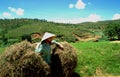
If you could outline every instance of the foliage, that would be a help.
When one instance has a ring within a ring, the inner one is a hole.
[[[115,38],[120,40],[120,26],[119,22],[113,22],[109,23],[109,24],[105,29],[104,34],[108,36],[109,39],[115,39]]]
[[[21,39],[22,41],[27,40],[28,42],[32,42],[32,39],[30,35],[23,35]]]
[[[62,37],[58,37],[59,42],[60,41],[75,42],[77,41],[75,36],[73,35],[75,34],[80,37],[86,37],[87,35],[88,34],[92,36],[97,36],[95,35],[102,36],[103,36],[103,31],[105,27],[109,25],[110,22],[117,22],[118,25],[120,21],[120,20],[112,21],[104,21],[92,23],[88,22],[79,24],[65,24],[59,23],[49,22],[45,20],[34,19],[30,19],[25,18],[21,19],[0,19],[0,40],[3,39],[3,36],[9,40],[12,39],[18,39],[20,42],[20,38],[25,35],[31,35],[29,34],[37,32],[41,34],[41,35],[45,32],[50,32],[56,34],[57,36],[61,36]],[[9,41],[6,43],[9,44]],[[3,30],[4,32],[4,33],[2,32]]]

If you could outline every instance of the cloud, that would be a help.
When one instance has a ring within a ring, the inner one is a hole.
[[[15,13],[20,16],[24,15],[24,9],[20,8],[16,8],[18,9],[12,7],[8,7],[8,8],[10,11]]]
[[[24,15],[24,9],[20,8],[16,8],[18,9],[12,7],[8,7],[9,12],[3,12],[0,16],[0,18],[4,18],[2,19],[6,18],[13,19],[14,18],[12,13],[14,13],[18,16],[15,17]]]
[[[117,13],[113,15],[112,20],[115,20],[120,19],[120,14]]]
[[[75,3],[77,4],[69,4],[69,8],[73,8],[75,6],[76,9],[85,9],[86,4],[81,0],[79,0]]]
[[[74,6],[74,4],[69,4],[69,8],[73,8]]]
[[[100,16],[96,14],[93,14],[89,15],[89,16],[85,18],[77,17],[79,18],[66,19],[54,19],[52,20],[53,22],[64,23],[70,23],[75,24],[85,22],[94,22],[101,21],[102,20]],[[51,21],[51,20],[47,20],[50,21]]]
[[[14,18],[11,13],[7,12],[3,12],[0,17],[2,19],[6,18],[9,19],[13,19]]]
[[[95,14],[92,14],[90,15],[89,15],[87,19],[89,20],[87,21],[96,22],[101,20],[101,18],[99,15]]]
[[[76,8],[79,9],[84,9],[86,5],[82,0],[78,0],[76,4],[75,5]]]
[[[20,8],[18,8],[16,12],[16,14],[21,16],[22,15],[24,14],[24,9]]]
[[[16,10],[15,8],[9,7],[8,8],[9,10],[13,12],[17,11]]]
[[[10,13],[6,12],[5,12],[1,15],[6,18],[12,17],[12,15]]]

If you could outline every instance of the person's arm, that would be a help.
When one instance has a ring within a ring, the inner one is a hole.
[[[63,45],[58,42],[54,40],[52,40],[52,43],[57,45],[59,48],[63,50],[64,49]]]
[[[35,52],[41,52],[41,51],[43,47],[40,43],[38,46],[36,46]]]

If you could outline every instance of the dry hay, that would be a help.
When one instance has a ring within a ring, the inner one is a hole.
[[[75,49],[69,44],[66,42],[60,43],[64,46],[64,50],[62,50],[58,48],[53,46],[53,49],[51,58],[52,62],[51,67],[51,71],[49,65],[43,60],[40,54],[34,52],[34,47],[33,45],[29,43],[24,41],[24,42],[19,43],[11,46],[7,48],[5,52],[4,52],[0,58],[0,77],[70,77],[73,73],[77,63],[77,57]]]
[[[51,77],[69,77],[73,74],[74,70],[75,66],[76,68],[77,62],[77,58],[76,51],[70,44],[66,42],[62,42],[61,44],[63,45],[64,49],[65,50],[62,50],[58,48],[54,48],[53,51],[51,59],[52,61],[51,67],[52,73],[53,76]]]
[[[34,50],[33,46],[30,43],[26,42],[21,42],[21,43],[13,45],[6,49],[5,54],[4,52],[0,59],[0,77],[47,77],[51,76],[49,75],[50,73],[50,69],[48,65],[43,60],[40,55],[39,55],[32,51]]]
[[[120,77],[120,76],[113,76],[107,73],[104,73],[99,66],[98,68],[96,68],[95,74],[92,76],[86,76],[89,77]]]

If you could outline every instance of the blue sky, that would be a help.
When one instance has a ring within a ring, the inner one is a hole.
[[[89,22],[94,22],[106,20],[113,20],[120,19],[120,0],[0,0],[0,18],[4,19],[5,18],[11,19],[14,18],[32,18],[45,19],[49,21],[51,21],[63,23],[74,23]]]

